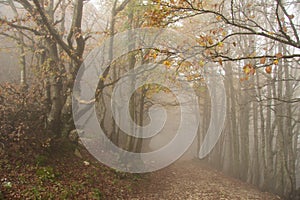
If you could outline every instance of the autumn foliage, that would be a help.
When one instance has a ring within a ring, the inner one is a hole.
[[[0,130],[1,128],[0,137],[0,142],[5,143],[7,146],[12,143],[17,144],[21,143],[38,132],[40,131],[35,131],[43,129],[43,123],[46,112],[46,109],[44,105],[42,93],[42,86],[37,83],[33,87],[25,88],[19,85],[10,83],[5,83],[0,85]]]

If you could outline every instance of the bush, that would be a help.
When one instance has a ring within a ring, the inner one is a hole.
[[[32,136],[32,134],[37,132],[37,130],[42,130],[46,114],[46,109],[43,98],[43,88],[41,84],[36,84],[31,87],[25,88],[15,84],[8,83],[0,84],[0,143],[4,144],[5,147],[10,146],[11,143],[18,144],[19,146]]]

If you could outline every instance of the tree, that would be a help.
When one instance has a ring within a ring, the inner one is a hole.
[[[70,123],[71,110],[71,97],[73,82],[81,64],[85,46],[85,43],[89,36],[83,36],[82,29],[82,20],[84,0],[78,0],[73,2],[73,8],[72,23],[68,32],[67,37],[65,40],[64,23],[60,26],[58,25],[65,21],[65,9],[71,5],[64,0],[54,1],[40,1],[36,0],[32,1],[22,0],[10,1],[11,6],[16,5],[22,8],[22,15],[12,20],[1,18],[2,27],[9,27],[25,34],[32,33],[39,38],[39,45],[42,46],[40,58],[40,64],[47,69],[48,76],[46,82],[49,89],[46,93],[49,93],[49,110],[47,120],[48,128],[52,130],[55,134],[60,135],[63,127],[63,117],[66,123]],[[71,63],[66,65],[61,57],[61,53],[60,48],[70,59]],[[57,19],[57,13],[61,17],[60,19]]]
[[[109,41],[109,65],[99,79],[96,98],[88,103],[92,106],[97,103],[100,123],[102,128],[107,130],[107,135],[115,144],[129,151],[140,152],[143,140],[125,134],[118,126],[111,113],[116,107],[110,110],[108,101],[116,84],[129,70],[134,70],[137,65],[152,62],[165,65],[166,71],[175,73],[171,79],[190,81],[198,95],[203,125],[199,130],[199,147],[207,131],[212,113],[208,92],[205,86],[204,72],[209,69],[208,62],[215,62],[218,66],[218,73],[223,76],[227,95],[226,103],[228,118],[220,140],[211,154],[207,156],[206,161],[236,177],[257,185],[266,190],[275,192],[283,196],[293,198],[296,190],[296,163],[299,126],[299,82],[300,78],[299,67],[299,17],[295,14],[300,8],[296,1],[288,0],[263,1],[227,0],[219,2],[215,0],[205,1],[183,0],[150,0],[144,1],[116,0],[112,2],[104,2],[110,6],[108,27],[106,32],[109,37],[130,28],[128,39],[132,33],[131,29],[145,27],[171,27],[193,39],[192,47],[195,60],[191,61],[180,55],[181,46],[171,49],[138,49],[114,60],[115,56],[113,49],[116,45],[113,36]],[[50,129],[59,134],[73,128],[71,113],[71,97],[75,77],[83,61],[83,56],[87,51],[86,44],[92,33],[83,31],[83,9],[86,1],[82,0],[69,1],[65,0],[9,0],[9,5],[14,11],[16,19],[1,18],[1,28],[7,37],[12,37],[19,41],[22,47],[27,47],[29,43],[37,49],[34,51],[41,74],[44,79],[46,101],[48,105],[47,123]],[[147,116],[149,104],[154,103],[151,94],[164,91],[164,87],[144,85],[132,95],[129,107],[131,118],[142,127]],[[128,49],[132,51],[134,44],[128,42]],[[132,89],[135,83],[134,78],[130,83]],[[66,23],[70,17],[71,24]],[[177,43],[170,38],[170,42]],[[11,33],[16,30],[16,34]]]
[[[257,36],[261,38],[265,38],[269,41],[275,42],[299,49],[300,48],[299,33],[297,27],[299,27],[298,20],[293,13],[297,11],[300,7],[294,1],[283,1],[279,0],[263,3],[259,1],[245,3],[241,1],[223,1],[219,3],[214,1],[208,2],[203,1],[203,2],[180,0],[181,1],[159,2],[163,5],[172,9],[176,12],[184,11],[182,15],[178,18],[182,19],[202,15],[214,16],[215,20],[211,23],[218,23],[218,25],[224,29],[231,30],[224,33],[213,32],[214,38],[209,43],[209,45],[205,45],[206,48],[211,48],[215,47],[221,43],[225,43],[231,40],[231,45],[233,40],[240,36],[253,35]],[[277,58],[276,55],[270,55],[267,48],[265,56],[260,52],[256,52],[257,55],[248,56],[248,55],[232,57],[224,54],[227,51],[219,52],[215,52],[214,56],[221,57],[224,61],[229,60],[233,61],[240,60],[267,58],[273,60]],[[298,58],[300,55],[296,53],[294,54],[290,54],[279,56],[282,58]],[[262,21],[266,21],[266,25],[259,23]],[[264,12],[265,8],[269,8],[270,11]],[[268,20],[270,19],[276,19],[274,20]]]
[[[228,159],[232,158],[229,165],[238,177],[256,182],[265,189],[293,199],[295,192],[295,158],[297,135],[294,128],[298,127],[297,114],[291,112],[291,108],[296,106],[299,99],[292,88],[299,84],[299,68],[293,66],[299,65],[299,56],[298,51],[300,47],[299,36],[299,19],[295,14],[299,9],[299,5],[293,1],[283,1],[279,0],[273,1],[197,1],[179,0],[177,1],[153,1],[158,5],[171,9],[171,12],[178,14],[172,21],[179,21],[184,28],[191,27],[190,31],[198,42],[198,46],[206,49],[204,54],[205,58],[217,62],[224,67],[229,106],[230,126],[228,133],[229,143],[218,143],[218,145],[229,145],[230,153],[224,155]],[[255,169],[263,168],[263,172],[249,173]],[[257,180],[258,173],[264,177],[262,181]],[[251,154],[259,157],[249,160]],[[250,112],[251,105],[258,105]],[[253,74],[257,77],[257,81],[253,81]],[[208,160],[214,160],[213,153]],[[256,118],[251,123],[250,117]],[[216,149],[225,149],[217,146]],[[240,79],[240,84],[236,81]]]

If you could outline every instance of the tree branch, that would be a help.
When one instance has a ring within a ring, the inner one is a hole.
[[[77,63],[81,63],[80,58],[78,58],[76,54],[62,39],[58,32],[51,24],[46,16],[46,15],[38,0],[33,0],[34,3],[39,14],[40,14],[41,18],[49,32],[53,37],[56,42],[61,46],[68,55],[71,58]]]

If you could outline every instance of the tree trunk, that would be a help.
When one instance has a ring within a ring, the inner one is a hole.
[[[236,102],[235,91],[232,79],[233,79],[233,72],[231,66],[227,64],[225,67],[225,69],[229,90],[229,96],[231,104],[230,105],[230,111],[228,114],[230,115],[231,131],[232,139],[231,143],[232,147],[232,167],[231,167],[234,173],[235,178],[240,176],[239,168],[240,170],[240,160],[239,153],[240,149],[239,144],[239,137],[237,131],[238,129],[236,119],[237,119],[236,112]]]

